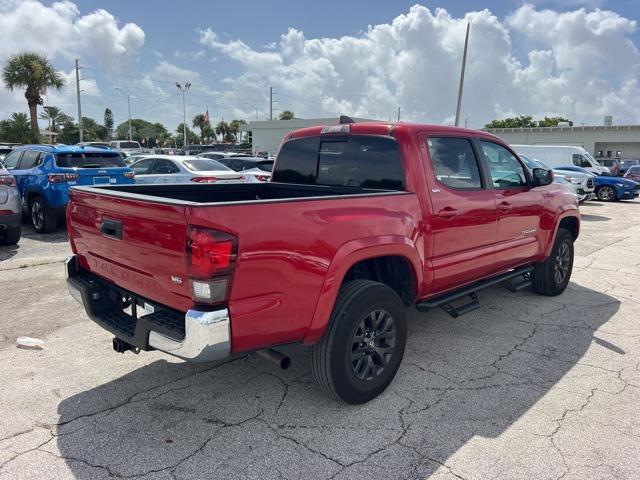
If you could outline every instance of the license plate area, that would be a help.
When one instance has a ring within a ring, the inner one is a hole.
[[[107,185],[111,183],[111,178],[108,176],[101,176],[99,177],[94,177],[93,180],[93,184],[96,185]]]

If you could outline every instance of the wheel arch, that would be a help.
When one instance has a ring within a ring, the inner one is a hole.
[[[545,247],[544,256],[546,258],[550,255],[559,229],[564,228],[568,230],[572,235],[574,241],[578,238],[580,231],[580,219],[578,211],[573,209],[568,209],[560,214],[555,224],[553,235],[550,236]]]
[[[310,326],[303,340],[303,344],[313,344],[321,337],[328,324],[340,288],[346,280],[361,278],[372,279],[386,284],[396,291],[406,305],[412,304],[418,296],[419,290],[422,283],[422,262],[417,250],[409,238],[398,236],[387,236],[385,237],[372,237],[348,242],[338,249],[328,269],[316,306]],[[389,272],[398,272],[410,275],[410,285],[405,279],[395,280]]]

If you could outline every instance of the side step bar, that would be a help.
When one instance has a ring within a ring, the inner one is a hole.
[[[427,311],[434,308],[441,308],[454,318],[474,310],[480,307],[477,292],[481,290],[501,283],[508,282],[508,288],[513,292],[523,289],[531,284],[531,274],[534,269],[532,266],[525,266],[504,273],[496,276],[485,279],[455,291],[448,293],[417,303],[416,308],[420,311]],[[470,296],[470,302],[456,307],[451,303],[466,296]]]

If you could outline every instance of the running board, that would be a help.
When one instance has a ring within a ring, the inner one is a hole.
[[[513,292],[523,289],[531,284],[531,273],[534,271],[532,265],[515,269],[496,276],[485,279],[455,291],[448,293],[417,303],[416,308],[420,311],[427,311],[434,308],[441,308],[454,318],[474,310],[480,307],[477,292],[481,290],[501,283],[508,282],[508,288]],[[470,302],[455,307],[452,302],[468,296],[470,297]],[[518,280],[518,276],[523,278]]]

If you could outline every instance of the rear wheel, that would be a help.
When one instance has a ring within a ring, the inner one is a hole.
[[[566,288],[569,282],[572,271],[574,252],[573,237],[570,232],[565,229],[560,228],[557,233],[554,245],[550,256],[543,262],[535,265],[532,280],[533,287],[536,292],[548,296],[555,296],[561,294]]]
[[[57,225],[57,218],[47,213],[46,207],[41,197],[36,197],[31,201],[30,208],[30,216],[32,225],[35,231],[39,233],[48,233],[54,230]]]
[[[18,227],[9,228],[5,230],[3,234],[0,238],[0,245],[14,245],[18,243],[21,237],[21,226],[16,226]]]
[[[332,313],[329,325],[322,338],[311,350],[312,370],[313,377],[322,388],[337,399],[354,404],[364,403],[374,398],[384,391],[393,379],[400,365],[404,353],[407,332],[406,319],[406,308],[397,293],[386,285],[368,280],[355,280],[347,283],[342,286]]]
[[[598,199],[602,201],[616,201],[616,194],[615,190],[612,186],[608,185],[603,185],[598,189],[597,194]]]

